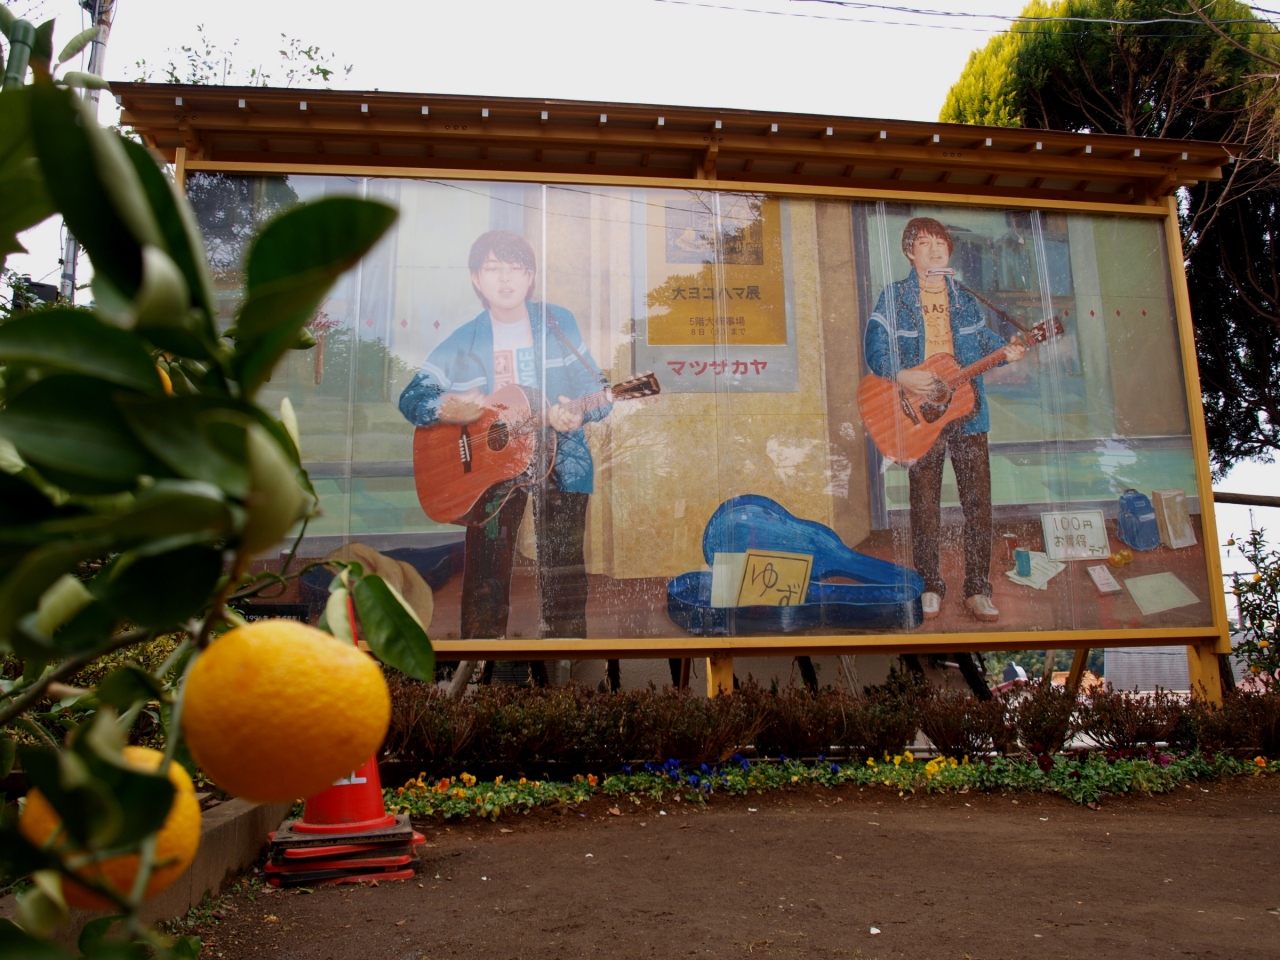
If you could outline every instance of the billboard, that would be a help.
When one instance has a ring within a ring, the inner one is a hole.
[[[1197,464],[1163,218],[1105,213],[786,196],[746,191],[306,175],[267,177],[198,172],[187,181],[229,317],[251,228],[293,202],[344,193],[386,200],[402,212],[395,230],[338,285],[311,325],[318,347],[288,355],[263,394],[291,400],[301,427],[301,449],[324,511],[305,531],[300,557],[361,557],[414,597],[433,638],[630,638],[981,635],[1195,628],[1212,635],[1219,598],[1200,522]]]

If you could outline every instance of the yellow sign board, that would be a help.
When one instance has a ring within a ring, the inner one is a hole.
[[[787,332],[779,199],[750,194],[722,194],[691,191],[672,195],[651,211],[648,244],[648,343],[652,345],[787,345]]]

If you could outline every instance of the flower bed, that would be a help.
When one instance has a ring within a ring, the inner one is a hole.
[[[921,759],[909,752],[861,762],[752,761],[739,757],[726,764],[689,766],[673,760],[660,765],[651,763],[606,776],[580,775],[567,782],[497,778],[481,782],[468,773],[431,782],[423,775],[385,793],[388,810],[421,818],[498,817],[549,805],[582,803],[596,796],[646,798],[657,801],[673,798],[703,804],[717,793],[738,796],[803,785],[833,788],[848,785],[895,788],[899,794],[1009,790],[1058,794],[1076,803],[1096,805],[1103,797],[1137,793],[1163,793],[1185,783],[1239,776],[1257,776],[1280,771],[1280,761],[1240,760],[1228,754],[1207,755],[1197,751],[1177,757],[1158,753],[1142,758],[1113,756],[1100,752],[1057,755],[1051,764],[998,756],[971,761],[968,757]]]

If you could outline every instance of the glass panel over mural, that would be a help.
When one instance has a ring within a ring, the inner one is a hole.
[[[224,298],[234,298],[251,229],[291,203],[337,193],[382,198],[402,211],[396,230],[337,286],[310,326],[318,346],[288,355],[264,393],[291,399],[301,425],[303,457],[322,499],[323,515],[306,529],[301,557],[354,557],[384,573],[424,615],[434,637],[661,637],[736,634],[928,633],[1209,626],[1213,623],[1188,416],[1162,220],[1104,215],[805,199],[733,192],[300,176],[273,178],[196,174],[188,182]]]

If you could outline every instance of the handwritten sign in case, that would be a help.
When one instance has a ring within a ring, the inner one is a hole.
[[[743,553],[717,553],[714,558],[713,569],[711,607],[746,606],[783,606],[804,604],[813,563],[813,555],[767,550],[749,550]]]
[[[773,551],[750,550],[746,552],[743,574],[737,598],[737,606],[763,605],[768,606],[786,606],[804,603],[813,561],[812,555]]]
[[[1103,513],[1099,510],[1080,510],[1076,511],[1046,512],[1041,514],[1045,551],[1049,559],[1062,561],[1107,558],[1111,553]]]

